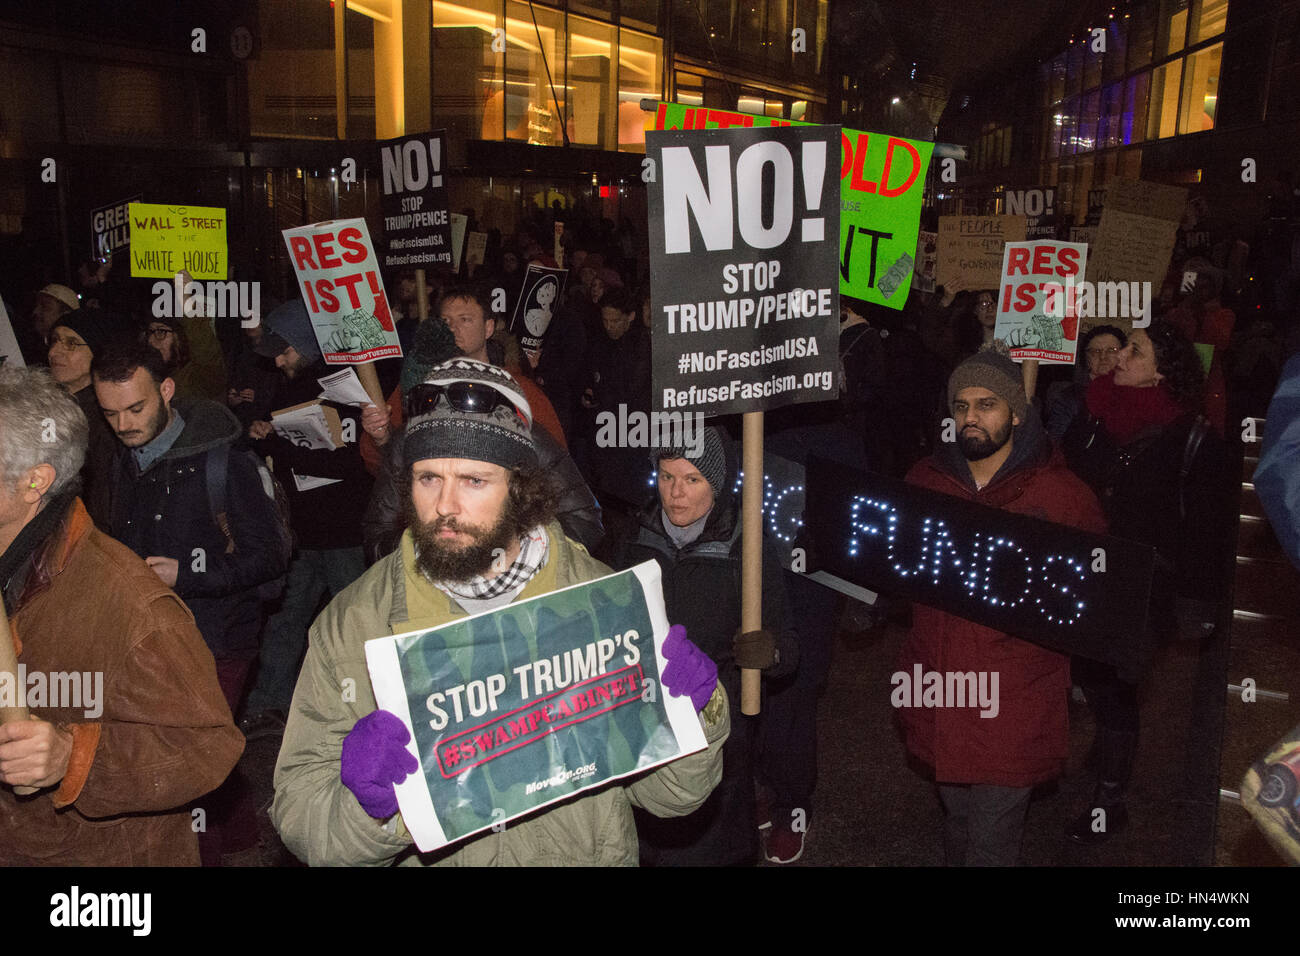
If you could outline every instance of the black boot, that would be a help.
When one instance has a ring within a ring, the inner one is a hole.
[[[1100,729],[1097,740],[1099,769],[1099,778],[1089,808],[1071,823],[1065,832],[1071,840],[1084,845],[1098,845],[1127,827],[1128,819],[1125,797],[1139,736],[1134,732]]]

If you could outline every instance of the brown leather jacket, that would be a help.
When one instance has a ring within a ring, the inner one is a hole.
[[[61,785],[19,798],[9,787],[0,787],[0,865],[198,865],[198,852],[188,803],[216,788],[230,774],[244,745],[217,682],[214,662],[186,607],[133,552],[95,529],[79,498],[13,579],[10,622],[32,714],[71,731],[75,744]],[[102,675],[101,693],[95,695],[92,684],[57,678],[72,673]],[[35,675],[44,675],[45,697],[37,698]]]

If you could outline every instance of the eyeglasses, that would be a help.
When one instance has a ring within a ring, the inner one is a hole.
[[[47,341],[47,348],[52,349],[57,346],[70,351],[75,351],[82,348],[89,348],[88,344],[73,336],[60,337],[58,336],[51,336]]]
[[[150,339],[159,339],[175,334],[173,328],[161,327],[151,327],[147,330],[147,334]]]
[[[433,412],[440,399],[445,398],[452,409],[458,412],[467,413],[489,414],[498,407],[506,407],[526,423],[527,419],[519,408],[505,395],[489,385],[476,382],[454,382],[447,385],[421,384],[413,387],[405,397],[405,414],[408,421],[416,417]]]
[[[1120,347],[1111,347],[1107,348],[1089,348],[1084,351],[1089,359],[1099,359],[1103,357],[1117,355],[1120,350]]]

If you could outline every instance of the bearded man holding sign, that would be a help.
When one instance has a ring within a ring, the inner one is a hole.
[[[528,405],[510,374],[485,363],[459,357],[432,369],[426,411],[411,418],[403,438],[404,496],[409,525],[399,545],[331,603],[313,625],[310,646],[294,698],[276,770],[272,819],[288,848],[311,865],[636,865],[638,857],[633,805],[662,817],[690,813],[702,804],[722,776],[722,746],[731,728],[725,695],[712,662],[676,628],[664,644],[666,693],[691,697],[709,747],[619,785],[602,787],[514,823],[466,838],[448,850],[419,853],[399,808],[394,786],[420,770],[408,746],[411,733],[396,714],[378,709],[367,674],[366,639],[428,628],[599,578],[610,571],[564,534],[554,517],[554,493],[538,463]]]

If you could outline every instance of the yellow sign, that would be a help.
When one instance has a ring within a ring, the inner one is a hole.
[[[194,279],[226,279],[228,269],[226,219],[226,209],[217,207],[181,206],[133,202],[129,204],[131,276],[169,278],[184,270]]]

